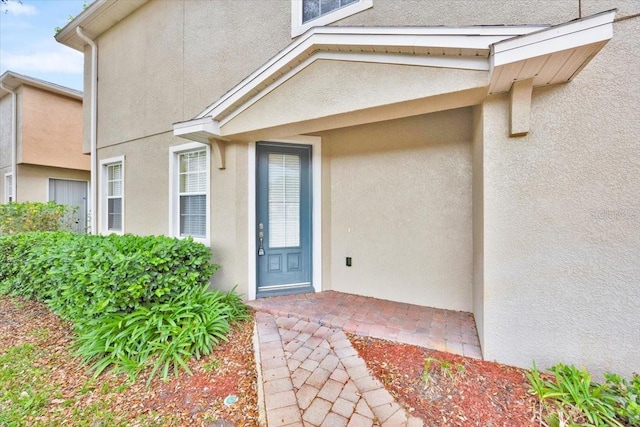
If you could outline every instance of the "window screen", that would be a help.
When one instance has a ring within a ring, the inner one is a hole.
[[[179,230],[180,236],[189,236],[206,238],[207,176],[207,161],[206,150],[200,150],[179,154],[179,210],[180,214],[179,223]]]
[[[122,231],[123,214],[122,203],[123,194],[122,190],[123,182],[123,177],[122,162],[106,165],[106,178],[107,189],[106,193],[107,205],[107,230],[112,231]]]

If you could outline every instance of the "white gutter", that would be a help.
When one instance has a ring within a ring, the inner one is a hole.
[[[11,168],[12,172],[11,187],[11,193],[13,197],[13,201],[17,200],[17,127],[17,94],[15,91],[8,88],[2,83],[0,83],[0,88],[12,94],[12,117],[11,130],[12,134],[11,141]]]
[[[91,87],[90,92],[91,96],[90,117],[90,155],[91,159],[90,192],[91,205],[90,214],[90,230],[91,234],[97,234],[97,214],[98,216],[97,201],[97,82],[97,59],[98,51],[97,44],[91,39],[85,35],[81,27],[79,26],[75,28],[77,35],[84,41],[91,46]]]

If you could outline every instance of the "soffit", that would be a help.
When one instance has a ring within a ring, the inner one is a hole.
[[[547,29],[495,43],[491,48],[491,81],[489,93],[509,92],[514,81],[533,79],[533,87],[569,82],[606,44],[613,36],[613,20],[615,16],[615,9],[552,27]]]
[[[76,33],[76,28],[81,27],[85,33],[92,39],[96,38],[147,2],[149,0],[96,0],[74,19],[65,26],[55,37],[58,42],[77,50],[83,52],[85,43]]]

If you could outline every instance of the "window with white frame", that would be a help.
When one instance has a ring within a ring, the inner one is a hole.
[[[209,203],[210,151],[208,145],[197,143],[191,143],[171,148],[171,220],[171,234],[180,237],[186,237],[190,236],[197,240],[209,244]]]
[[[14,201],[13,188],[13,177],[12,173],[9,173],[5,174],[5,202],[9,203]]]
[[[373,0],[291,0],[292,22],[292,37],[298,36],[310,28],[316,26],[323,26],[339,20],[369,8],[373,6]]]
[[[124,229],[124,157],[101,160],[102,170],[102,209],[101,228],[104,232],[111,233],[122,233]]]

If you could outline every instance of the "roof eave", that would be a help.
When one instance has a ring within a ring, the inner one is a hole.
[[[26,85],[34,87],[81,101],[83,100],[83,92],[77,90],[39,79],[27,76],[11,71],[7,71],[0,76],[0,82],[6,87],[12,90],[16,89],[22,85]],[[9,93],[0,88],[0,97],[4,97],[7,93]]]
[[[85,43],[76,33],[76,28],[80,26],[91,39],[95,39],[114,25],[132,13],[149,0],[96,0],[71,21],[55,35],[56,40],[60,43],[79,51],[83,52]]]
[[[491,46],[490,61],[491,65],[490,74],[491,78],[490,93],[497,93],[510,91],[513,81],[533,79],[533,87],[566,82],[574,78],[613,36],[613,24],[616,8],[590,16],[554,26],[536,32],[495,43]]]

